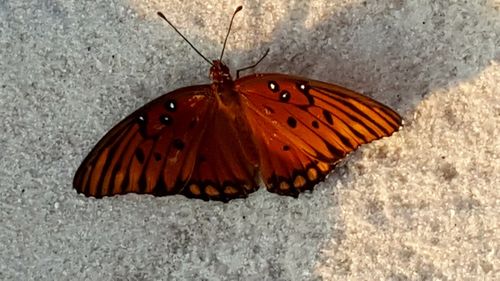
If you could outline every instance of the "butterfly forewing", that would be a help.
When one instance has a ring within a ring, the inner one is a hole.
[[[300,191],[311,188],[329,172],[339,160],[362,144],[387,136],[398,130],[402,122],[401,117],[390,108],[370,98],[339,86],[298,77],[278,74],[256,74],[244,77],[236,81],[236,89],[243,97],[243,111],[249,121],[259,153],[260,169],[269,191],[287,195],[297,196]]]
[[[159,195],[173,194],[178,193],[189,179],[195,164],[196,153],[205,130],[207,119],[214,114],[214,99],[210,94],[210,85],[202,85],[183,88],[162,96],[139,109],[126,118],[108,132],[98,143],[82,163],[76,173],[73,184],[78,191],[88,196],[100,197],[109,195],[129,193],[149,193]],[[184,150],[188,146],[192,148]]]

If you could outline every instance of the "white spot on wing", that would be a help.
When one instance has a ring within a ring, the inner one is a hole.
[[[174,102],[169,102],[169,104],[168,105],[170,109],[175,109],[175,105]]]

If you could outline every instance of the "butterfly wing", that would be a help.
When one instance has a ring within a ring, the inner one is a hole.
[[[97,144],[82,163],[75,175],[73,185],[78,192],[98,198],[117,194],[134,193],[152,194],[158,196],[177,194],[182,194],[189,197],[227,201],[234,198],[245,197],[257,188],[255,181],[256,154],[247,149],[248,144],[240,140],[249,140],[242,134],[240,119],[231,118],[219,110],[210,85],[202,85],[180,89],[162,96],[140,108],[111,129]]]
[[[197,160],[190,181],[182,193],[188,197],[195,197],[207,200],[218,200],[226,202],[232,199],[246,197],[250,193],[257,190],[258,186],[255,180],[257,175],[258,155],[251,140],[248,130],[248,126],[240,111],[233,115],[231,111],[217,109],[216,112],[208,122],[206,132],[202,139],[203,144],[199,147]]]
[[[178,194],[189,179],[193,169],[197,150],[207,122],[207,116],[213,115],[213,108],[214,100],[210,95],[210,85],[202,85],[180,89],[162,96],[156,99],[137,110],[114,127],[102,138],[85,159],[77,171],[73,183],[75,189],[81,193],[98,198],[115,194],[134,193],[148,193],[157,195]],[[189,147],[195,149],[183,149]]]
[[[299,192],[310,189],[330,172],[338,161],[361,145],[392,134],[400,128],[403,120],[396,112],[375,100],[339,86],[303,78],[279,74],[255,74],[236,80],[235,90],[242,95],[243,109],[253,134],[260,160],[259,166],[267,187],[269,191],[284,195],[298,196]]]

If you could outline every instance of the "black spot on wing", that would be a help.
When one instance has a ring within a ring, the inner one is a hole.
[[[156,151],[153,155],[155,160],[158,161],[160,161],[162,158],[161,154],[157,152]]]
[[[268,87],[271,91],[275,93],[280,91],[280,88],[278,84],[274,81],[269,81],[268,83]]]
[[[328,124],[333,125],[333,118],[330,112],[326,110],[323,110],[323,115]]]
[[[144,153],[141,148],[137,148],[135,151],[135,156],[137,160],[138,160],[140,164],[143,164],[145,159],[145,157]]]
[[[307,82],[302,81],[298,81],[296,84],[296,87],[298,91],[305,95],[308,100],[309,105],[314,105],[314,97],[309,93],[310,87]]]
[[[168,115],[165,114],[160,117],[160,122],[165,125],[167,125],[167,126],[172,124],[172,118]]]
[[[317,129],[318,127],[319,129],[319,125],[318,121],[314,120],[315,121],[311,121],[313,122],[311,123],[313,127]]]
[[[297,124],[297,120],[294,118],[290,116],[289,118],[288,116],[287,123],[291,128],[296,128]]]
[[[206,157],[202,154],[199,154],[198,159],[199,163],[202,163],[206,161]]]
[[[139,131],[140,133],[143,137],[147,137],[147,119],[145,115],[139,115],[136,119],[136,121],[139,126]]]
[[[291,93],[285,90],[281,92],[279,98],[281,102],[288,102],[291,98]]]
[[[178,150],[183,150],[185,146],[184,142],[182,140],[178,139],[174,139],[173,144],[174,148],[176,148]]]

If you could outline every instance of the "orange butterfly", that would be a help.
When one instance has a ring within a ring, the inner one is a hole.
[[[193,47],[187,40],[162,14],[157,13],[165,20],[206,60],[211,64],[210,73],[212,84],[185,87],[159,97],[140,108],[111,129],[96,145],[77,170],[73,184],[77,191],[96,198],[127,193],[142,193],[160,196],[178,194],[201,199],[226,201],[247,196],[258,189],[257,179],[260,173],[269,192],[297,197],[300,192],[309,190],[326,176],[341,159],[361,145],[392,134],[402,126],[402,119],[395,111],[372,99],[337,85],[284,74],[254,74],[233,80],[227,66],[220,59],[211,62]],[[243,7],[238,7],[231,20],[230,29],[235,15]]]

